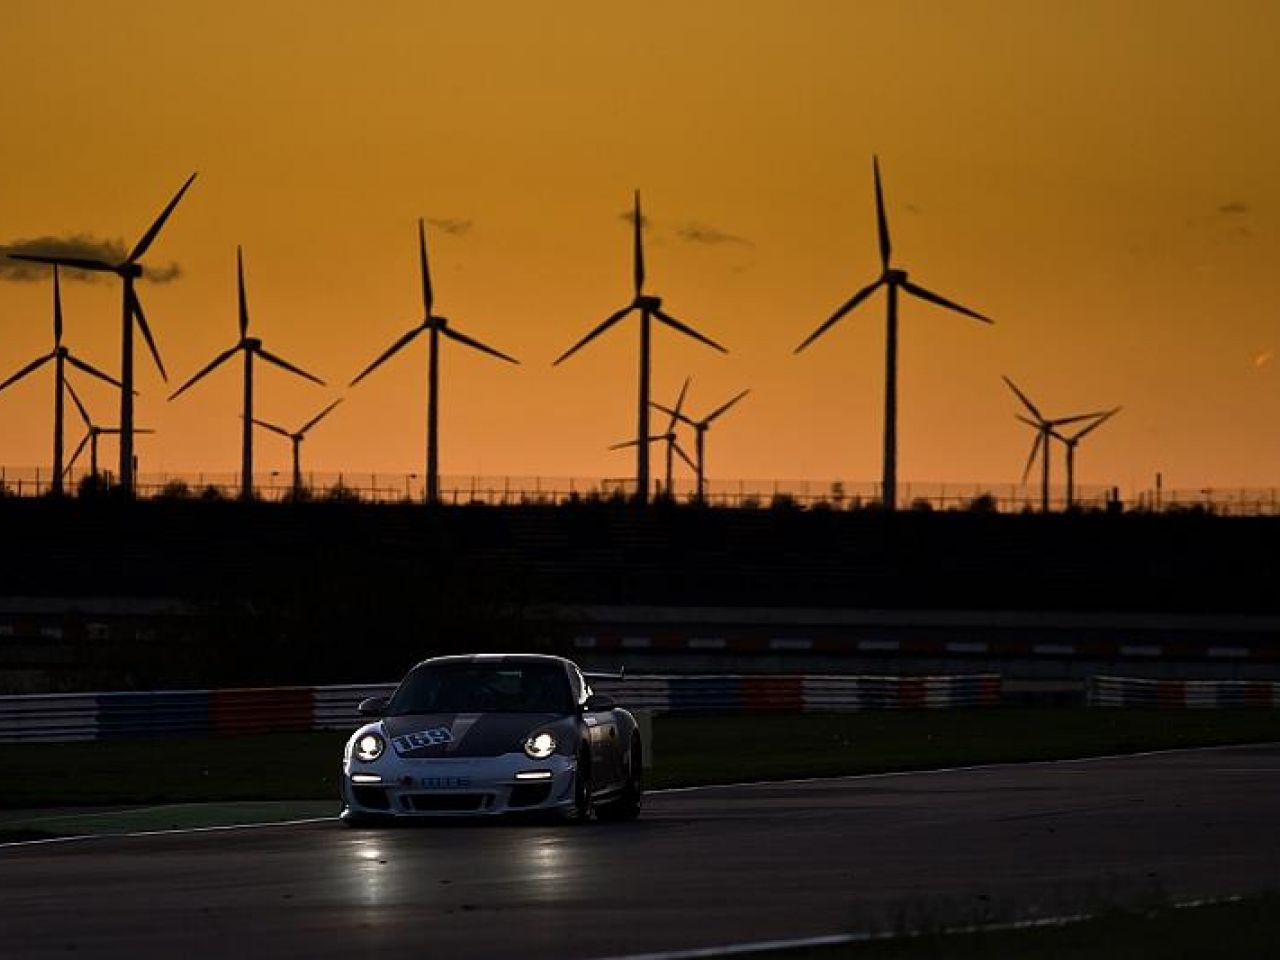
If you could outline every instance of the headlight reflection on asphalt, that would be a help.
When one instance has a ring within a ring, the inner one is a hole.
[[[374,907],[386,905],[399,886],[397,879],[399,871],[394,860],[379,841],[371,838],[356,837],[351,839],[349,848],[353,854],[354,863],[348,873],[351,884],[351,901],[366,906]]]
[[[521,884],[526,892],[540,899],[560,899],[576,876],[579,851],[569,839],[542,836],[531,836],[527,841],[516,845],[511,865],[514,880]]]

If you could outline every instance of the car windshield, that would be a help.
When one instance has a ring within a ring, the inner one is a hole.
[[[542,713],[568,714],[572,708],[572,697],[565,669],[558,663],[504,661],[492,663],[471,662],[423,665],[410,672],[397,689],[388,707],[387,715],[431,713]]]

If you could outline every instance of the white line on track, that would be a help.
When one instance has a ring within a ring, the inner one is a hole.
[[[1099,914],[1079,913],[1058,916],[953,927],[936,930],[916,930],[901,932],[860,932],[746,942],[707,947],[608,956],[596,960],[712,960],[716,958],[740,956],[783,950],[799,950],[879,941],[911,939],[925,935],[943,936],[1003,932],[1068,926],[1093,920]],[[1240,895],[1175,902],[1169,905],[1173,910],[1242,902],[1245,898]]]
[[[700,791],[858,781],[926,775],[1041,766],[1051,766],[1180,754],[1262,747],[1280,747],[1280,742],[1232,744],[1203,747],[1172,748],[1140,752],[1019,762],[1015,761],[964,766],[774,780],[764,780],[665,788],[645,791],[649,795],[679,794]],[[85,834],[16,841],[0,842],[0,850],[27,846],[71,843],[99,839],[127,839],[158,836],[208,833],[337,822],[336,816],[213,826],[140,831],[112,834]]]
[[[123,839],[170,835],[195,834],[303,825],[337,821],[337,816],[277,821],[184,828],[173,828],[112,834],[90,834],[53,837],[21,841],[0,842],[0,849],[41,845],[63,844],[98,839]]]

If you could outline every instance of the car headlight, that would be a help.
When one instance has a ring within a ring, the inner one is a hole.
[[[556,740],[552,734],[544,731],[527,738],[524,744],[524,751],[531,759],[544,759],[550,756],[556,749]]]
[[[379,758],[385,750],[385,739],[376,733],[367,733],[362,735],[357,739],[354,752],[357,759],[366,762],[371,762]]]

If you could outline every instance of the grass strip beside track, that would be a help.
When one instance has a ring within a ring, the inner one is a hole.
[[[651,788],[919,769],[986,763],[1057,759],[1171,748],[1280,740],[1280,711],[1260,709],[1208,710],[1097,709],[1040,707],[866,712],[850,714],[730,714],[657,717],[654,722],[654,765],[647,778]],[[0,768],[7,771],[0,801],[0,831],[6,839],[74,832],[67,823],[39,822],[41,809],[218,802],[283,801],[330,801],[336,806],[338,772],[345,733],[319,732],[208,738],[173,737],[80,743],[0,745]]]

